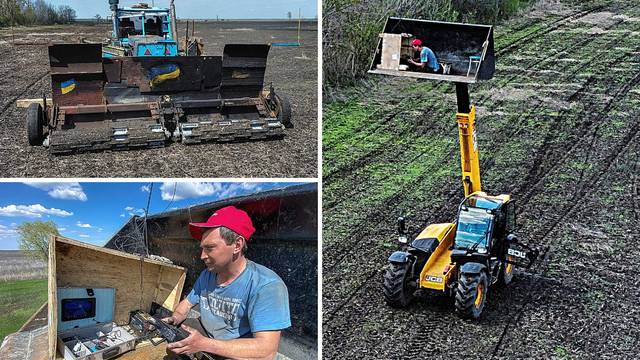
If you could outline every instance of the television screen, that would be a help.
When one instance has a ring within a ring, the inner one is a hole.
[[[62,299],[62,321],[69,321],[82,319],[95,317],[96,313],[96,298],[78,298],[74,299]]]

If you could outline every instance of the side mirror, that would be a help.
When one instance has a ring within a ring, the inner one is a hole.
[[[515,234],[511,233],[509,234],[508,234],[506,238],[507,242],[512,243],[516,243],[518,240],[517,236]]]
[[[398,240],[401,243],[406,244],[407,242],[406,231],[406,227],[405,218],[401,216],[397,219],[399,237]]]

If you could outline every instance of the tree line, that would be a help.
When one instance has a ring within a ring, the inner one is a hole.
[[[0,0],[0,27],[23,25],[23,26],[38,25],[66,24],[75,22],[76,18],[76,11],[67,5],[62,5],[56,8],[43,0]]]

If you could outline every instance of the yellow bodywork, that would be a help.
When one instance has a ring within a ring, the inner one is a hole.
[[[431,224],[421,232],[417,239],[426,238],[435,238],[439,240],[439,245],[427,261],[421,272],[419,280],[419,287],[444,291],[448,282],[455,273],[456,268],[454,264],[451,264],[450,256],[451,250],[448,249],[453,245],[455,234],[455,223],[443,223],[441,224]]]
[[[472,196],[474,195],[482,198],[498,200],[504,203],[505,204],[509,202],[511,197],[511,196],[507,194],[503,194],[495,196],[488,195],[488,194],[482,191],[477,191],[469,195]]]

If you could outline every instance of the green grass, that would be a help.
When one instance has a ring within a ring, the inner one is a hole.
[[[0,344],[5,336],[17,331],[47,300],[47,279],[38,279],[36,280],[23,280],[0,282]]]

